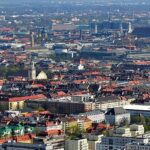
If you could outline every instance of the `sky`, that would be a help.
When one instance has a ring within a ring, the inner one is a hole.
[[[75,4],[80,3],[85,4],[87,5],[92,3],[95,4],[99,3],[100,4],[106,4],[106,5],[111,3],[112,4],[121,4],[121,5],[125,3],[128,4],[149,4],[150,6],[150,0],[0,0],[0,4],[1,6],[5,5],[9,5],[8,6],[13,4],[14,5],[19,4],[17,5],[28,4],[32,5],[37,4],[48,4],[57,3],[62,4],[77,3]]]
[[[24,2],[29,3],[33,3],[37,2],[35,3],[39,2],[37,3],[52,2],[79,2],[90,3],[94,3],[95,1],[98,2],[103,2],[108,3],[113,2],[111,3],[115,2],[113,3],[126,2],[131,2],[135,3],[138,2],[142,2],[140,3],[145,2],[150,3],[150,1],[148,0],[0,0],[0,3],[20,3]]]

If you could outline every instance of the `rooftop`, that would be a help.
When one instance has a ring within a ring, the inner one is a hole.
[[[128,105],[124,106],[124,109],[129,110],[135,110],[146,111],[150,111],[150,106],[148,105],[143,105],[131,104],[132,105]]]

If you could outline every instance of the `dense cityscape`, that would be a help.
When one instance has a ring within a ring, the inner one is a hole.
[[[0,3],[0,150],[150,150],[150,4],[149,0],[70,0],[1,0]]]

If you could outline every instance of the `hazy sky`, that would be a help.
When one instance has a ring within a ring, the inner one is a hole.
[[[0,0],[0,5],[2,6],[7,4],[7,5],[11,4],[9,5],[15,4],[13,5],[17,4],[21,5],[22,4],[28,4],[32,5],[37,4],[45,4],[60,3],[58,4],[65,3],[82,3],[89,4],[91,3],[96,4],[94,3],[106,4],[110,3],[115,4],[123,4],[125,3],[132,4],[130,3],[135,4],[140,4],[138,3],[142,4],[147,3],[145,4],[150,4],[150,0]]]
[[[93,3],[94,1],[99,2],[103,2],[107,3],[112,2],[149,2],[150,4],[150,0],[0,0],[0,3],[9,3],[7,2],[12,3],[17,3],[15,2],[20,3],[24,2],[29,3],[36,2],[37,4],[37,2],[41,3],[48,2],[80,2]]]

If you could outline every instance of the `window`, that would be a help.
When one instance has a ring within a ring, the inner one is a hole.
[[[113,145],[113,139],[109,139],[109,145]]]

